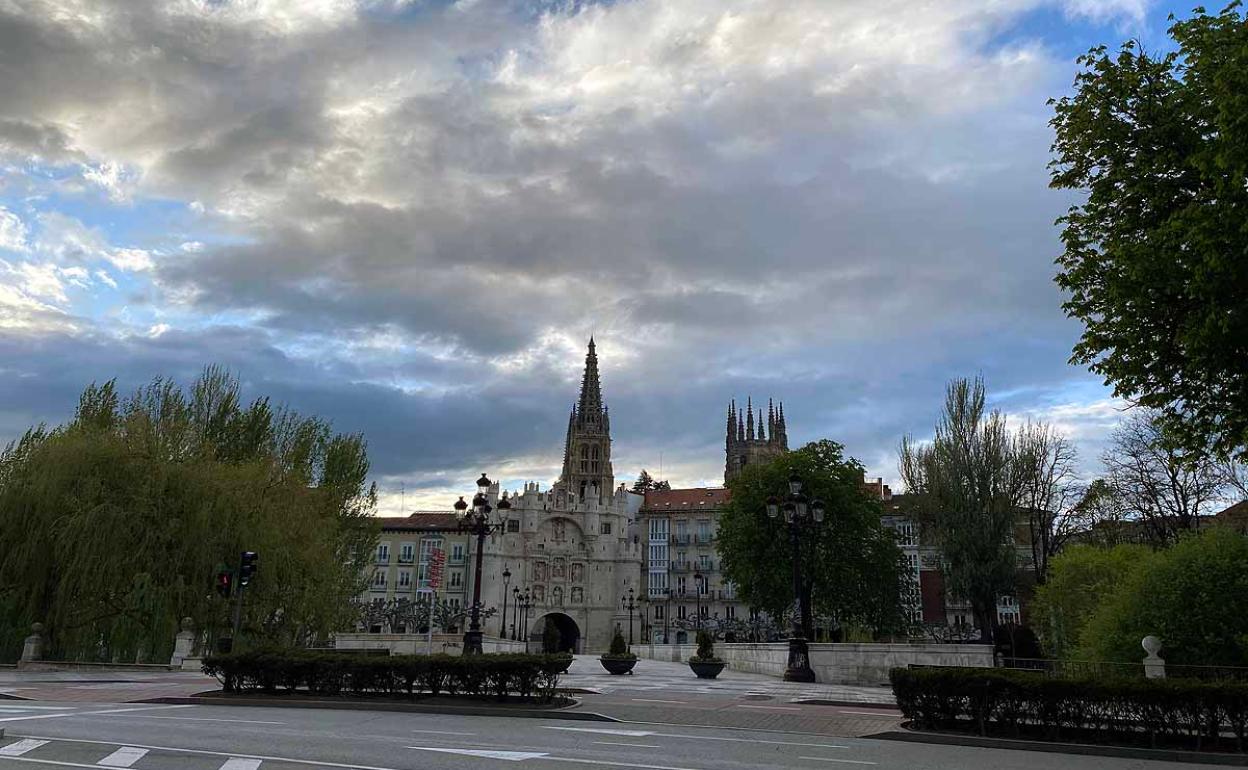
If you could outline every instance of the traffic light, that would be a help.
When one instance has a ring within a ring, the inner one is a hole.
[[[217,594],[223,598],[229,598],[232,592],[233,576],[231,572],[227,570],[222,570],[217,573],[215,583]]]
[[[250,551],[246,551],[242,553],[239,577],[239,583],[240,587],[246,587],[250,585],[256,571],[257,553]]]

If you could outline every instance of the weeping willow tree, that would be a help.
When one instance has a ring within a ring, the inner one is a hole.
[[[351,622],[350,598],[360,592],[363,562],[378,535],[371,514],[376,491],[366,483],[369,465],[362,436],[334,434],[326,421],[272,405],[267,398],[243,404],[237,380],[218,368],[209,368],[188,391],[160,378],[127,398],[120,397],[113,382],[85,388],[72,421],[54,429],[34,427],[0,454],[0,659],[14,659],[33,621],[47,626],[47,657],[101,661],[167,660],[182,616],[210,636],[228,626],[230,607],[212,588],[217,569],[236,566],[241,550],[259,552],[259,571],[246,596],[242,640],[247,643],[301,644]]]

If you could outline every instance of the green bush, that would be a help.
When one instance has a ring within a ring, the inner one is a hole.
[[[1248,725],[1248,683],[1132,678],[1052,678],[1041,673],[975,668],[892,669],[890,678],[899,709],[918,728],[977,732],[981,734],[1056,740],[1098,741],[1180,746],[1198,749],[1230,748],[1243,753]],[[1228,742],[1223,732],[1233,736]]]
[[[1102,601],[1082,631],[1079,656],[1093,660],[1136,661],[1142,659],[1141,639],[1148,634],[1159,636],[1164,646],[1160,656],[1169,664],[1199,666],[1248,666],[1248,538],[1227,528],[1216,527],[1182,539],[1174,546],[1148,557],[1146,567],[1134,572]]]
[[[288,692],[300,691],[320,695],[378,696],[413,698],[428,695],[492,696],[503,699],[511,695],[549,702],[558,687],[558,675],[568,667],[565,655],[498,654],[463,656],[437,655],[362,656],[346,654],[284,649],[254,651],[206,657],[202,669],[221,681],[226,692],[260,691],[274,693],[280,688]]]
[[[624,660],[636,660],[636,655],[631,652],[623,637],[621,629],[616,627],[608,653],[601,656],[603,659]]]
[[[699,630],[696,637],[697,643],[697,647],[696,654],[690,659],[695,662],[722,662],[714,653],[714,639],[712,634],[705,630]]]

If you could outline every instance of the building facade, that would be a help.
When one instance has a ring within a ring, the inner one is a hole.
[[[370,602],[406,599],[414,602],[423,599],[423,593],[430,590],[430,571],[432,556],[438,549],[445,553],[445,563],[437,598],[454,607],[467,607],[469,538],[458,529],[458,518],[453,511],[420,511],[406,517],[387,517],[380,520],[380,535],[367,575],[367,585],[360,597],[361,601]],[[365,630],[372,632],[406,633],[417,631],[406,627],[386,628],[374,619]]]
[[[561,478],[545,492],[535,483],[527,483],[518,494],[502,493],[510,503],[501,531],[485,538],[480,602],[485,606],[508,607],[505,629],[501,612],[484,624],[486,634],[540,640],[548,620],[559,631],[561,648],[584,652],[607,650],[616,627],[627,628],[629,614],[623,603],[630,588],[640,597],[641,543],[636,519],[643,498],[615,483],[612,464],[609,410],[603,401],[595,344],[590,339],[579,396],[569,415]],[[528,591],[533,605],[523,626],[515,609],[516,592]],[[496,508],[501,494],[497,482],[487,494]]]

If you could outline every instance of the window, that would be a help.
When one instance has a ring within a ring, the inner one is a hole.
[[[711,555],[703,554],[699,556],[699,565],[701,570],[708,571],[712,569]]]
[[[462,562],[464,559],[465,547],[463,543],[456,543],[451,546],[451,562]]]
[[[411,543],[403,543],[401,546],[399,559],[400,563],[410,563],[413,561],[414,551],[414,545]]]
[[[520,521],[517,519],[508,519],[507,526],[507,533],[516,533],[520,531]]]
[[[698,531],[697,535],[699,543],[710,543],[712,538],[711,529],[711,524],[709,520],[698,520]]]
[[[372,584],[374,589],[384,589],[387,584],[387,576],[385,570],[375,570]]]
[[[387,564],[389,560],[389,543],[382,543],[378,545],[377,552],[377,558],[376,560],[378,564]]]
[[[450,581],[449,585],[453,588],[462,586],[463,573],[457,570],[450,573]]]
[[[649,519],[649,538],[651,542],[661,542],[666,543],[668,538],[668,521],[664,518],[657,517]]]
[[[725,612],[726,618],[731,619],[735,619],[736,615],[735,610],[735,605],[728,604],[725,608]]]
[[[678,607],[678,619],[685,619],[686,617],[687,609],[683,604]]]
[[[602,522],[600,525],[600,534],[605,535],[610,535],[612,532],[612,524],[609,522]]]
[[[668,585],[668,576],[666,572],[650,572],[648,575],[648,593],[652,596],[661,596],[666,592]]]
[[[895,526],[895,530],[897,541],[900,546],[918,546],[918,529],[914,522],[906,521],[900,521]]]
[[[654,620],[662,620],[664,617],[664,607],[660,604],[656,604],[654,607]]]
[[[686,576],[679,576],[677,579],[677,593],[682,594],[686,593]]]
[[[409,588],[411,585],[411,570],[400,570],[398,574],[398,586],[401,588]]]

